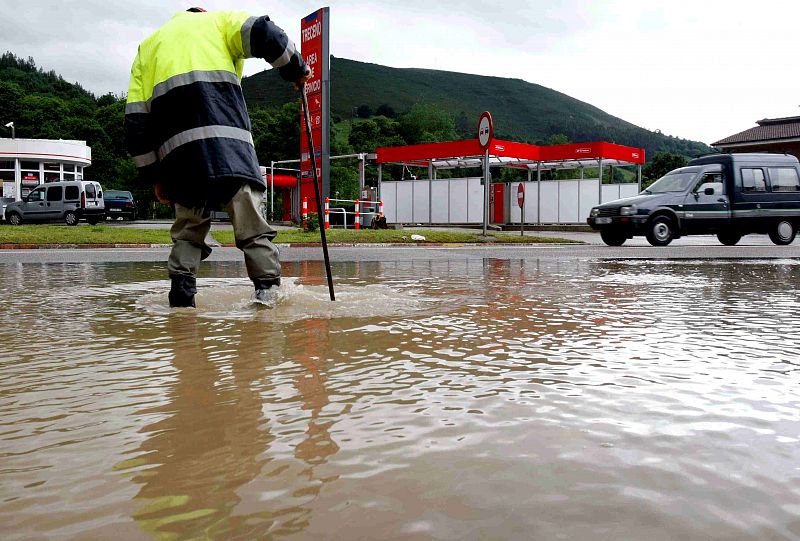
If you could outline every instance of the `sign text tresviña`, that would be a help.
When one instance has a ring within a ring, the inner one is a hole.
[[[330,144],[329,138],[330,106],[329,96],[330,78],[329,27],[330,11],[328,7],[324,7],[303,18],[301,22],[301,53],[311,72],[311,76],[306,85],[309,113],[312,126],[312,134],[321,192],[325,198],[330,194],[329,178]],[[307,139],[305,123],[301,114],[301,191],[300,200],[306,197],[313,208],[308,210],[315,211],[316,205],[313,186],[314,178]]]

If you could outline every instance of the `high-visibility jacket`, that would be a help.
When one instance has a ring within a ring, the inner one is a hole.
[[[267,60],[287,81],[296,81],[304,75],[306,66],[291,40],[266,16],[252,17],[242,12],[221,11],[217,12],[181,12],[141,43],[132,68],[125,115],[125,129],[128,149],[143,179],[153,183],[162,181],[174,201],[191,200],[186,194],[202,182],[223,179],[244,179],[264,186],[252,139],[251,126],[240,84],[244,58],[257,57]]]

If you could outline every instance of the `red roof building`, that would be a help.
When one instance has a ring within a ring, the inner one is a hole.
[[[787,153],[800,158],[800,116],[771,119],[764,119],[757,122],[757,126],[717,141],[711,145],[725,153],[760,152]]]

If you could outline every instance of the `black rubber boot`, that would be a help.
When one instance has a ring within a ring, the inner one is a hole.
[[[272,308],[277,304],[277,292],[271,288],[274,286],[280,286],[280,277],[272,279],[252,279],[255,287],[255,300],[260,304]]]
[[[171,282],[171,289],[168,295],[170,307],[196,307],[194,298],[196,293],[196,280],[195,276],[179,275],[170,276]]]
[[[261,278],[251,279],[254,285],[256,290],[264,289],[268,289],[274,286],[280,286],[281,282],[280,277],[275,278]]]

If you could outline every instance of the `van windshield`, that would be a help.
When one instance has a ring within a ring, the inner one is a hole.
[[[647,193],[683,192],[690,186],[697,175],[697,171],[692,171],[679,170],[668,173],[643,191]]]

